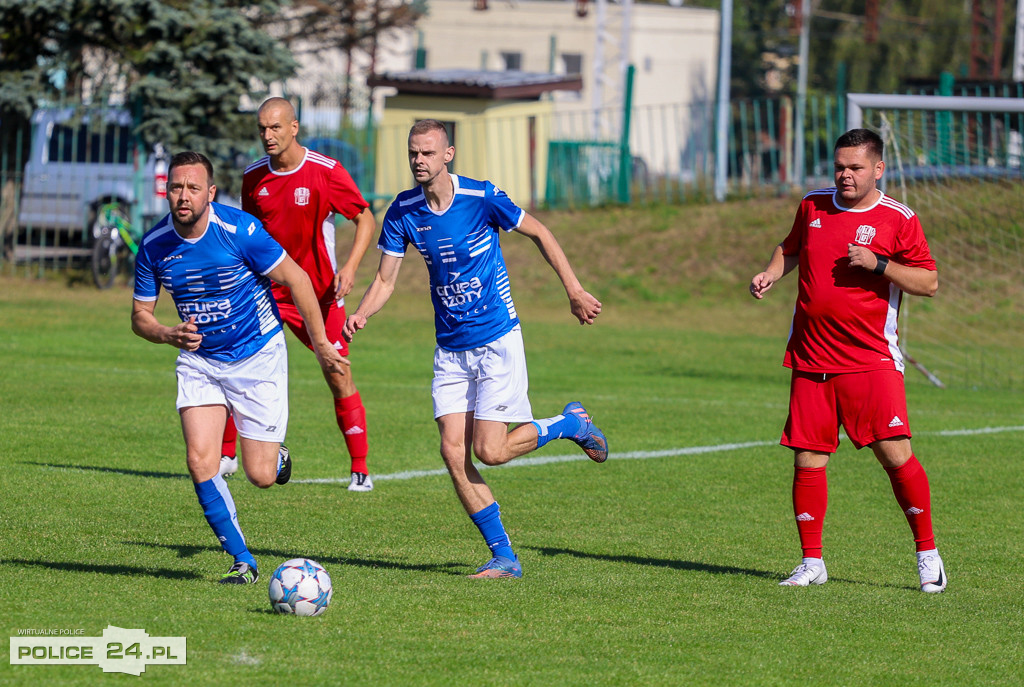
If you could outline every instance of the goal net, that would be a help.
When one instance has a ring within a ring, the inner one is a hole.
[[[916,366],[933,383],[946,386],[1024,390],[1024,153],[1021,134],[1024,130],[1024,99],[927,96],[872,96],[857,94],[850,96],[849,127],[864,126],[879,132],[886,144],[884,192],[909,206],[919,215],[939,270],[939,290],[934,299],[905,297],[901,311],[901,344],[908,361],[908,381],[915,375],[909,370]]]

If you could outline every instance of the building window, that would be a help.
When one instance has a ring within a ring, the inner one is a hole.
[[[501,52],[501,57],[504,63],[506,71],[517,71],[522,69],[522,53],[518,52]]]
[[[582,75],[582,54],[576,53],[562,53],[561,57],[563,65],[564,73],[567,75]]]

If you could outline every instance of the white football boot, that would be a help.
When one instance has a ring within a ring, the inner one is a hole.
[[[796,567],[788,578],[779,583],[782,586],[800,586],[805,587],[811,584],[819,585],[823,584],[827,581],[828,577],[825,565],[822,559],[818,558],[809,558],[805,557],[800,565]]]
[[[918,552],[917,554],[921,591],[928,593],[939,593],[944,591],[948,581],[942,560],[936,548],[931,550]]]
[[[362,492],[368,492],[373,490],[373,483],[369,475],[357,472],[352,472],[350,484],[347,488],[349,491]]]
[[[238,466],[238,460],[236,456],[228,456],[224,455],[221,458],[219,469],[219,473],[221,477],[228,477],[236,473]]]

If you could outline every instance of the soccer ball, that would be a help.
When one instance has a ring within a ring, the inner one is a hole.
[[[292,614],[303,616],[316,616],[323,613],[330,602],[333,590],[330,576],[324,568],[314,561],[302,558],[295,558],[287,561],[279,566],[272,575],[269,586],[269,596],[272,608],[279,613]]]

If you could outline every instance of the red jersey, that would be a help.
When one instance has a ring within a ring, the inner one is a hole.
[[[296,169],[286,172],[276,172],[271,168],[269,156],[255,162],[245,169],[242,186],[242,209],[260,219],[266,229],[309,276],[316,294],[321,301],[333,301],[333,280],[336,270],[334,212],[351,219],[369,206],[349,174],[337,160],[307,149],[303,160]],[[288,287],[273,283],[273,294],[278,301],[292,302]]]
[[[885,277],[849,264],[848,243],[864,245],[875,253],[905,266],[935,270],[936,266],[917,216],[910,208],[879,192],[878,202],[866,209],[849,209],[841,206],[835,187],[810,192],[802,200],[790,232],[782,245],[783,255],[799,257],[799,289],[784,365],[803,372],[834,373],[884,369],[904,370],[903,358],[898,346],[897,318],[903,292]]]

